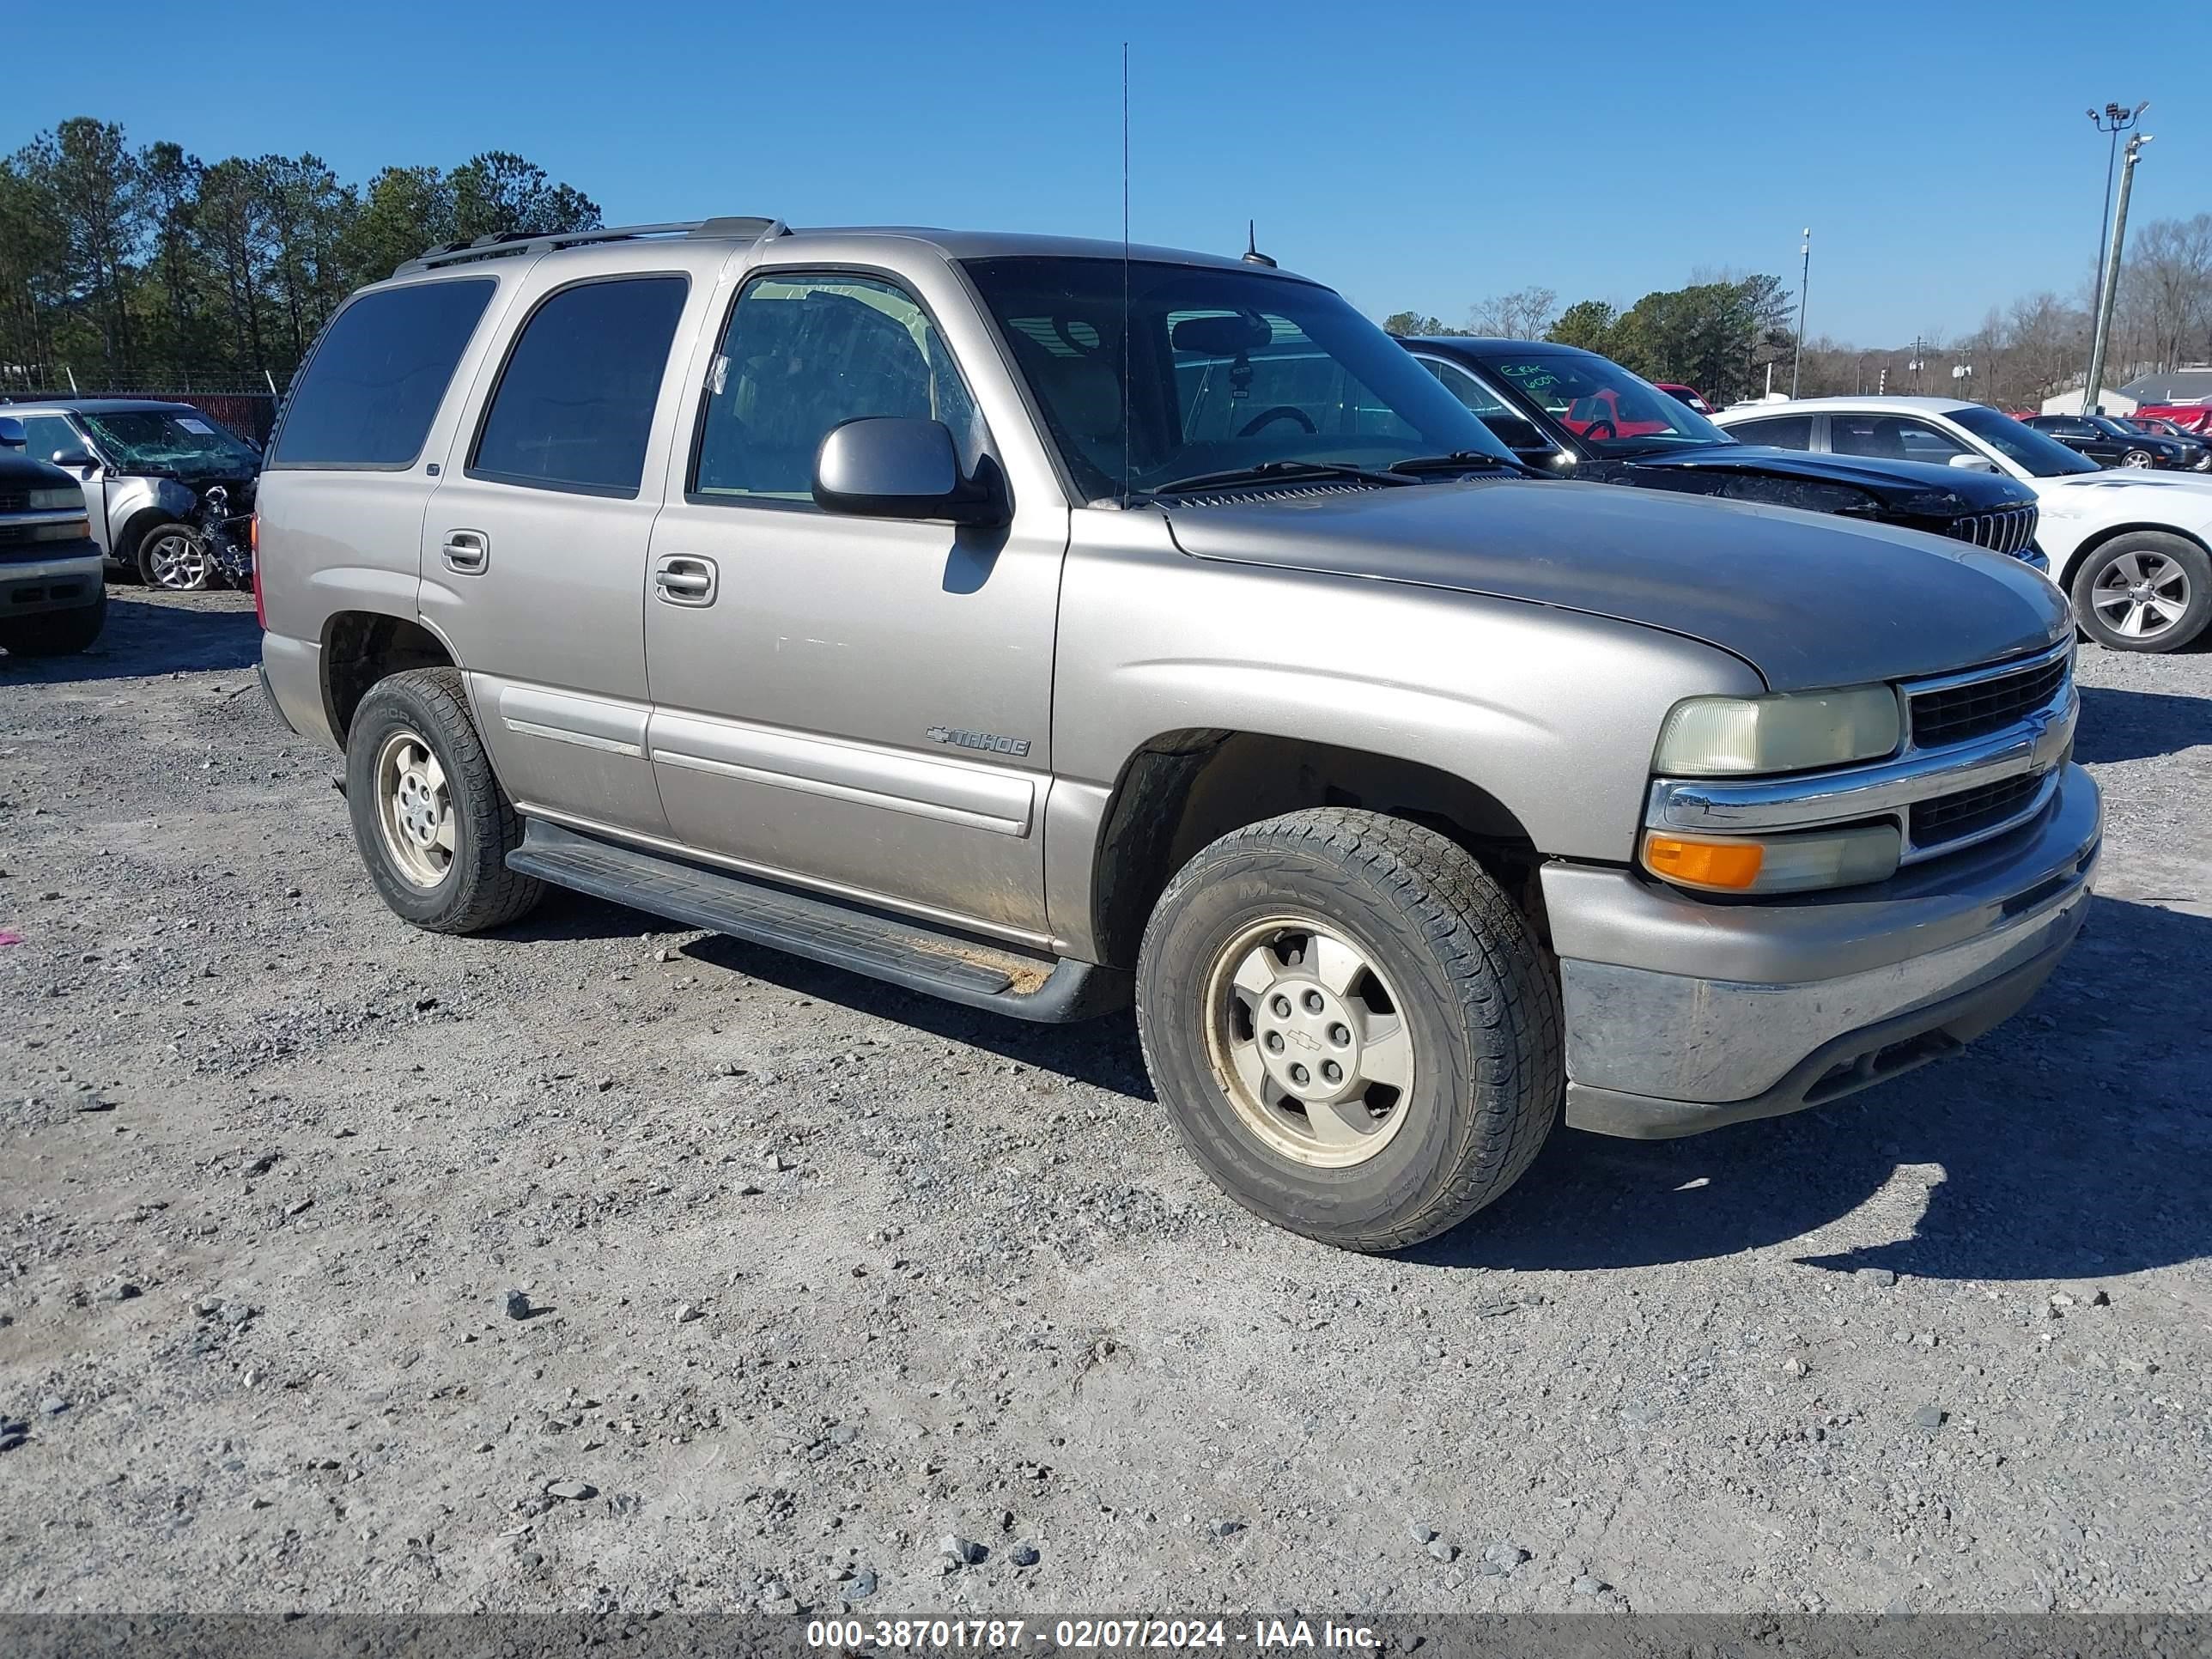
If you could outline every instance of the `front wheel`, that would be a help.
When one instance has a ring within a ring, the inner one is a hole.
[[[2087,557],[2072,579],[2071,592],[2075,616],[2086,632],[2110,649],[2162,653],[2186,645],[2212,623],[2212,560],[2201,545],[2178,535],[2139,531],[2119,536]]]
[[[141,577],[149,586],[170,591],[190,592],[204,591],[215,585],[216,564],[204,538],[198,532],[180,523],[168,522],[153,526],[139,540],[137,562]]]
[[[1141,947],[1136,991],[1140,1036],[1155,1088],[1200,1166],[1235,1200],[1269,1221],[1335,1246],[1364,1251],[1399,1250],[1449,1230],[1500,1195],[1528,1169],[1558,1117],[1565,1086],[1559,989],[1525,918],[1466,851],[1427,828],[1369,811],[1327,809],[1293,813],[1239,830],[1204,848],[1171,882],[1156,908]]]
[[[2154,465],[2154,458],[2148,451],[2139,449],[2130,449],[2123,455],[2121,465],[2131,468],[2149,468]]]
[[[394,913],[430,932],[471,933],[502,925],[526,913],[542,896],[542,883],[509,870],[505,857],[520,842],[520,823],[498,782],[469,715],[460,673],[448,667],[405,671],[377,683],[362,700],[347,736],[346,796],[358,849],[380,893]]]

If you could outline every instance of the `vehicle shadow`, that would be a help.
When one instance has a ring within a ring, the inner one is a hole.
[[[2029,1007],[1963,1054],[1825,1109],[1672,1142],[1632,1142],[1563,1131],[1511,1194],[1417,1256],[1437,1266],[1544,1269],[1619,1267],[1704,1259],[1804,1239],[1848,1216],[1906,1167],[1933,1166],[1925,1209],[1909,1237],[1801,1254],[1803,1264],[1847,1273],[1864,1267],[1944,1279],[2066,1279],[2172,1265],[2212,1254],[2212,1212],[2202,1200],[2212,1176],[2212,1037],[2183,1010],[2212,1006],[2212,918],[2097,897],[2082,937]]]
[[[2106,687],[2081,687],[2081,714],[2076,730],[2075,759],[2086,763],[2112,763],[2156,757],[2212,742],[2212,698],[2182,696]]]
[[[0,684],[64,684],[181,672],[251,669],[259,661],[261,635],[249,595],[222,593],[185,602],[134,597],[134,590],[109,589],[106,619],[98,641],[84,653],[52,658],[0,657]]]
[[[1626,1141],[1562,1128],[1514,1190],[1456,1231],[1406,1255],[1416,1265],[1540,1271],[1636,1267],[1705,1260],[1805,1240],[1801,1262],[1843,1273],[1866,1267],[1953,1279],[2064,1279],[2168,1265],[2212,1255],[2212,1213],[2201,1197],[2212,1184],[2212,1038],[2185,1018],[2136,1018],[2139,1005],[2168,1011],[2212,1006],[2212,919],[2100,896],[2075,947],[2029,1007],[1960,1055],[1820,1109],[1673,1141]],[[1157,1109],[1131,1018],[1124,1013],[1073,1025],[1036,1025],[954,1005],[737,939],[709,935],[682,947],[687,959],[1127,1096],[1144,1109]],[[1822,1249],[1814,1236],[1850,1216],[1906,1168],[1931,1170],[1927,1206],[1909,1237]],[[558,900],[514,930],[517,937],[611,937],[668,927],[642,914],[579,897]]]

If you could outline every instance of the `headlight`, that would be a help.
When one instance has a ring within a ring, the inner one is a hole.
[[[1649,872],[1674,884],[1705,891],[1745,894],[1788,893],[1848,886],[1887,879],[1898,870],[1901,849],[1900,830],[1893,823],[1754,837],[1688,837],[1648,830],[1644,837],[1643,862]]]
[[[1676,776],[1717,776],[1800,771],[1881,757],[1895,750],[1903,732],[1898,694],[1886,684],[1825,692],[1782,694],[1754,698],[1701,697],[1687,699],[1674,707],[1662,729],[1653,763],[1656,773]]]
[[[74,509],[82,510],[85,498],[80,487],[70,487],[34,488],[28,492],[28,509],[34,511],[45,511]]]

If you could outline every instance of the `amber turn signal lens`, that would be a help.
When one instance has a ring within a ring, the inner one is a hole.
[[[1663,878],[1692,886],[1730,891],[1750,891],[1758,879],[1765,857],[1765,847],[1755,842],[1737,841],[1718,842],[1692,840],[1654,833],[1647,835],[1644,848],[1646,868]]]

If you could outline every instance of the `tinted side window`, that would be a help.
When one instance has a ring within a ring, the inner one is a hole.
[[[472,477],[552,488],[634,496],[640,487],[649,429],[689,283],[684,276],[669,275],[592,282],[556,292],[533,312],[513,348],[482,426],[468,470]]]
[[[1474,414],[1482,417],[1510,414],[1504,403],[1467,371],[1439,359],[1423,356],[1417,360]]]
[[[1728,429],[1730,434],[1744,444],[1776,447],[1797,450],[1811,449],[1811,416],[1789,416],[1734,423]]]
[[[474,278],[419,284],[364,295],[346,307],[331,325],[297,380],[275,439],[270,466],[406,468],[417,459],[456,366],[497,284],[491,279]]]
[[[861,416],[898,416],[941,421],[951,429],[964,465],[973,468],[985,441],[980,415],[933,321],[911,296],[888,283],[856,275],[758,276],[747,285],[736,303],[708,388],[693,488],[700,495],[811,501],[814,461],[823,439],[833,427]]]

